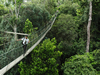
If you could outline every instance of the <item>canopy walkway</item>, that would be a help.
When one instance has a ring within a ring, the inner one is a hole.
[[[7,49],[2,52],[4,53],[0,54],[0,75],[3,75],[10,69],[15,65],[29,54],[42,40],[48,32],[52,27],[52,26],[54,23],[56,19],[58,12],[56,12],[47,25],[46,25],[42,28],[35,32],[34,32],[29,36],[30,42],[27,47],[27,50],[25,54],[23,56],[23,48],[21,44],[21,42],[15,41],[10,42],[4,45],[7,46]],[[9,47],[10,44],[11,46],[14,45],[13,47],[13,50],[12,47]],[[13,44],[17,44],[15,45]]]

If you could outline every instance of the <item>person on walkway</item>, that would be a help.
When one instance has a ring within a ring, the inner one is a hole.
[[[24,55],[25,53],[27,48],[27,44],[30,42],[28,38],[28,36],[23,37],[25,38],[19,39],[16,41],[21,41],[22,39],[23,50],[24,48]]]

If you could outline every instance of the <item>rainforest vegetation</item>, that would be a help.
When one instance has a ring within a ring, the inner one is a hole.
[[[32,52],[16,65],[5,74],[6,75],[100,75],[100,56],[100,35],[99,37],[100,31],[100,20],[99,22],[100,16],[100,1],[98,0],[1,0],[0,3],[0,55],[12,49],[12,48],[19,47],[17,46],[21,44],[19,43],[13,42],[9,44],[5,44],[7,43],[15,40],[16,39],[24,37],[24,36],[4,33],[4,31],[16,32],[20,33],[24,33],[32,35],[32,32],[35,32],[41,29],[47,25],[56,12],[57,10],[58,12],[57,17],[51,29],[44,38],[39,45],[35,47]],[[32,36],[28,39],[33,40],[31,39],[36,37]],[[38,36],[38,34],[33,34],[36,36]],[[16,53],[12,56],[13,58],[15,54],[16,56]],[[11,63],[7,61],[4,62],[6,62]],[[89,35],[89,33],[90,34],[90,38]],[[90,29],[90,33],[89,32]]]

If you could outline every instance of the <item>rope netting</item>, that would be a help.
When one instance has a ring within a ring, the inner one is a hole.
[[[6,48],[1,48],[0,51],[0,69],[1,69],[14,60],[20,56],[24,53],[23,44],[22,46],[21,41],[10,40],[12,41],[10,42],[8,42],[2,45],[0,45],[2,47],[6,46],[4,47]],[[33,46],[46,32],[52,25],[52,21],[53,22],[55,17],[57,16],[57,12],[56,12],[47,25],[46,25],[37,31],[32,32],[29,36],[28,39],[29,37],[30,42],[27,46],[27,50]]]

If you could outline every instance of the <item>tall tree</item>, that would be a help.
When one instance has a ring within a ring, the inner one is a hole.
[[[89,12],[89,18],[87,28],[87,41],[86,52],[89,52],[90,38],[90,30],[92,17],[92,1],[91,0],[87,0],[89,1],[89,7],[90,5]]]
[[[21,2],[22,4],[23,0],[16,0],[18,1],[15,0],[15,12],[17,20],[19,16],[19,11],[21,6]],[[14,29],[15,34],[17,31],[17,25],[15,23],[14,28]],[[15,35],[15,39],[17,39],[17,34],[16,34]]]
[[[23,3],[23,0],[9,0],[8,3],[11,3],[7,5],[8,8],[9,9],[9,14],[6,15],[6,14],[4,18],[6,17],[7,23],[9,23],[9,25],[11,26],[15,33],[17,32],[17,23],[19,18],[19,11],[21,7],[21,4]],[[17,34],[15,34],[15,39],[17,39]],[[11,21],[8,20],[8,17],[9,19],[12,19]],[[13,18],[13,19],[12,18]],[[11,21],[12,21],[12,22]]]

